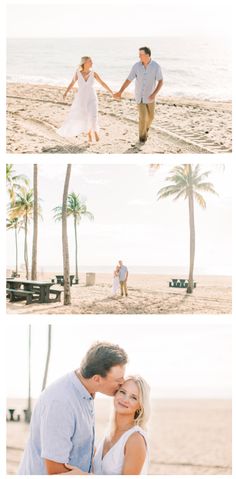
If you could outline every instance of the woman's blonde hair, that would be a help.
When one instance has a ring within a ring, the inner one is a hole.
[[[130,375],[125,380],[125,382],[129,380],[134,381],[138,388],[139,394],[139,398],[140,408],[135,412],[134,419],[134,425],[139,426],[146,431],[147,427],[147,424],[149,420],[151,411],[150,402],[150,387],[143,377],[139,375]],[[110,424],[110,432],[114,431],[115,427],[115,411],[113,408]]]
[[[140,407],[138,411],[136,411],[134,418],[134,423],[144,429],[146,429],[147,424],[149,420],[151,411],[150,402],[150,387],[146,381],[145,382],[144,378],[138,375],[132,375],[128,377],[127,376],[126,380],[133,380],[137,386],[139,391],[139,399]]]
[[[84,65],[85,62],[91,58],[88,56],[84,56],[82,57],[81,58],[79,66],[80,71],[83,71]]]

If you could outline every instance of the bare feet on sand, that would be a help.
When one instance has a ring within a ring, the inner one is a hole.
[[[88,133],[88,142],[91,143],[92,141],[92,134],[90,130]],[[97,132],[94,132],[94,135],[97,142],[99,141],[99,136]]]

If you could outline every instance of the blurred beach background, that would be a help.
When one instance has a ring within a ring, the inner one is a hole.
[[[190,316],[187,321],[164,321],[151,320],[147,317],[144,326],[137,318],[128,322],[121,318],[117,321],[101,321],[98,325],[95,320],[83,320],[53,324],[50,359],[47,386],[57,378],[78,367],[81,359],[93,341],[106,340],[120,344],[130,355],[126,373],[138,373],[144,376],[151,386],[152,412],[149,430],[150,448],[150,465],[149,474],[186,475],[184,474],[231,475],[231,328],[230,321],[215,320],[210,321],[205,318],[194,319]],[[15,322],[8,325],[6,335],[6,347],[7,407],[15,409],[15,418],[20,415],[20,422],[7,422],[7,474],[15,474],[29,433],[29,425],[25,423],[23,409],[27,408],[28,374],[28,325]],[[40,395],[47,350],[47,324],[35,324],[31,325],[31,394],[35,399]],[[102,438],[107,428],[113,400],[98,394],[95,400],[97,442]]]
[[[189,2],[182,0],[177,4],[171,0],[164,2],[121,2],[104,0],[100,5],[89,2],[78,2],[68,7],[62,4],[46,5],[8,6],[8,32],[7,53],[8,111],[7,152],[76,153],[139,153],[134,122],[137,123],[137,110],[133,99],[134,81],[127,89],[121,102],[113,101],[99,86],[99,108],[101,132],[101,142],[82,149],[85,139],[61,139],[54,131],[64,120],[72,100],[71,93],[65,103],[62,97],[65,86],[69,84],[82,56],[87,55],[92,57],[94,63],[93,68],[114,91],[118,90],[128,75],[133,64],[138,61],[138,48],[147,45],[152,49],[152,58],[161,65],[164,78],[164,85],[157,97],[158,109],[152,128],[152,136],[140,152],[147,153],[227,153],[231,151],[231,98],[232,94],[230,8],[230,3],[215,2],[213,15],[211,2],[197,2],[189,8]],[[148,21],[144,20],[146,14]]]

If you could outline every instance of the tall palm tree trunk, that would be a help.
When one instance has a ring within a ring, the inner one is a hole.
[[[26,212],[25,221],[25,230],[24,247],[24,256],[26,272],[26,278],[28,281],[29,277],[29,273],[28,258],[28,247],[27,243],[28,227],[28,217]]]
[[[29,325],[28,332],[28,402],[25,419],[27,423],[30,423],[32,413],[31,394],[31,325]]]
[[[47,355],[45,367],[43,382],[42,387],[42,392],[45,388],[47,383],[47,379],[48,373],[49,365],[51,350],[51,330],[52,326],[50,325],[48,325],[48,342]]]
[[[187,289],[187,293],[192,293],[194,288],[193,279],[194,264],[195,254],[195,229],[194,214],[194,210],[193,191],[191,187],[188,198],[189,206],[189,217],[190,237],[190,255],[189,272],[188,285]]]
[[[64,285],[64,305],[71,305],[70,280],[69,259],[68,237],[67,234],[67,202],[69,185],[71,170],[71,165],[69,164],[67,168],[64,186],[63,196],[62,209],[62,234],[63,256],[63,263]]]
[[[16,260],[15,266],[15,271],[17,276],[18,274],[18,238],[17,223],[14,227],[15,231],[15,262]]]
[[[32,256],[32,260],[31,277],[32,281],[37,279],[37,251],[38,229],[38,165],[34,164],[33,185],[34,194],[33,215],[33,235]]]
[[[78,280],[78,244],[77,231],[77,227],[76,216],[74,216],[74,224],[75,240],[75,278],[77,282]]]

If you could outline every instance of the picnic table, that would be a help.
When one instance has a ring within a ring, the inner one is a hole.
[[[50,289],[54,284],[51,282],[44,281],[24,280],[8,278],[6,280],[7,288],[7,292],[9,296],[11,302],[19,300],[26,299],[26,303],[29,304],[34,300],[40,303],[48,303],[54,301],[60,301],[61,291]],[[52,299],[50,296],[51,292],[55,297]]]
[[[187,288],[188,284],[188,280],[186,279],[181,279],[183,278],[178,279],[174,278],[169,281],[169,287],[170,287]],[[196,282],[194,282],[194,288],[196,288]]]
[[[59,274],[61,275],[56,275],[57,284],[60,284],[62,287],[64,284],[64,275],[63,275]],[[74,285],[73,284],[74,275],[70,275],[70,286]]]
[[[9,409],[8,410],[10,417],[8,418],[7,416],[7,421],[14,422],[19,422],[20,420],[20,416],[18,413],[16,417],[15,416],[15,412],[16,410],[11,408]]]

